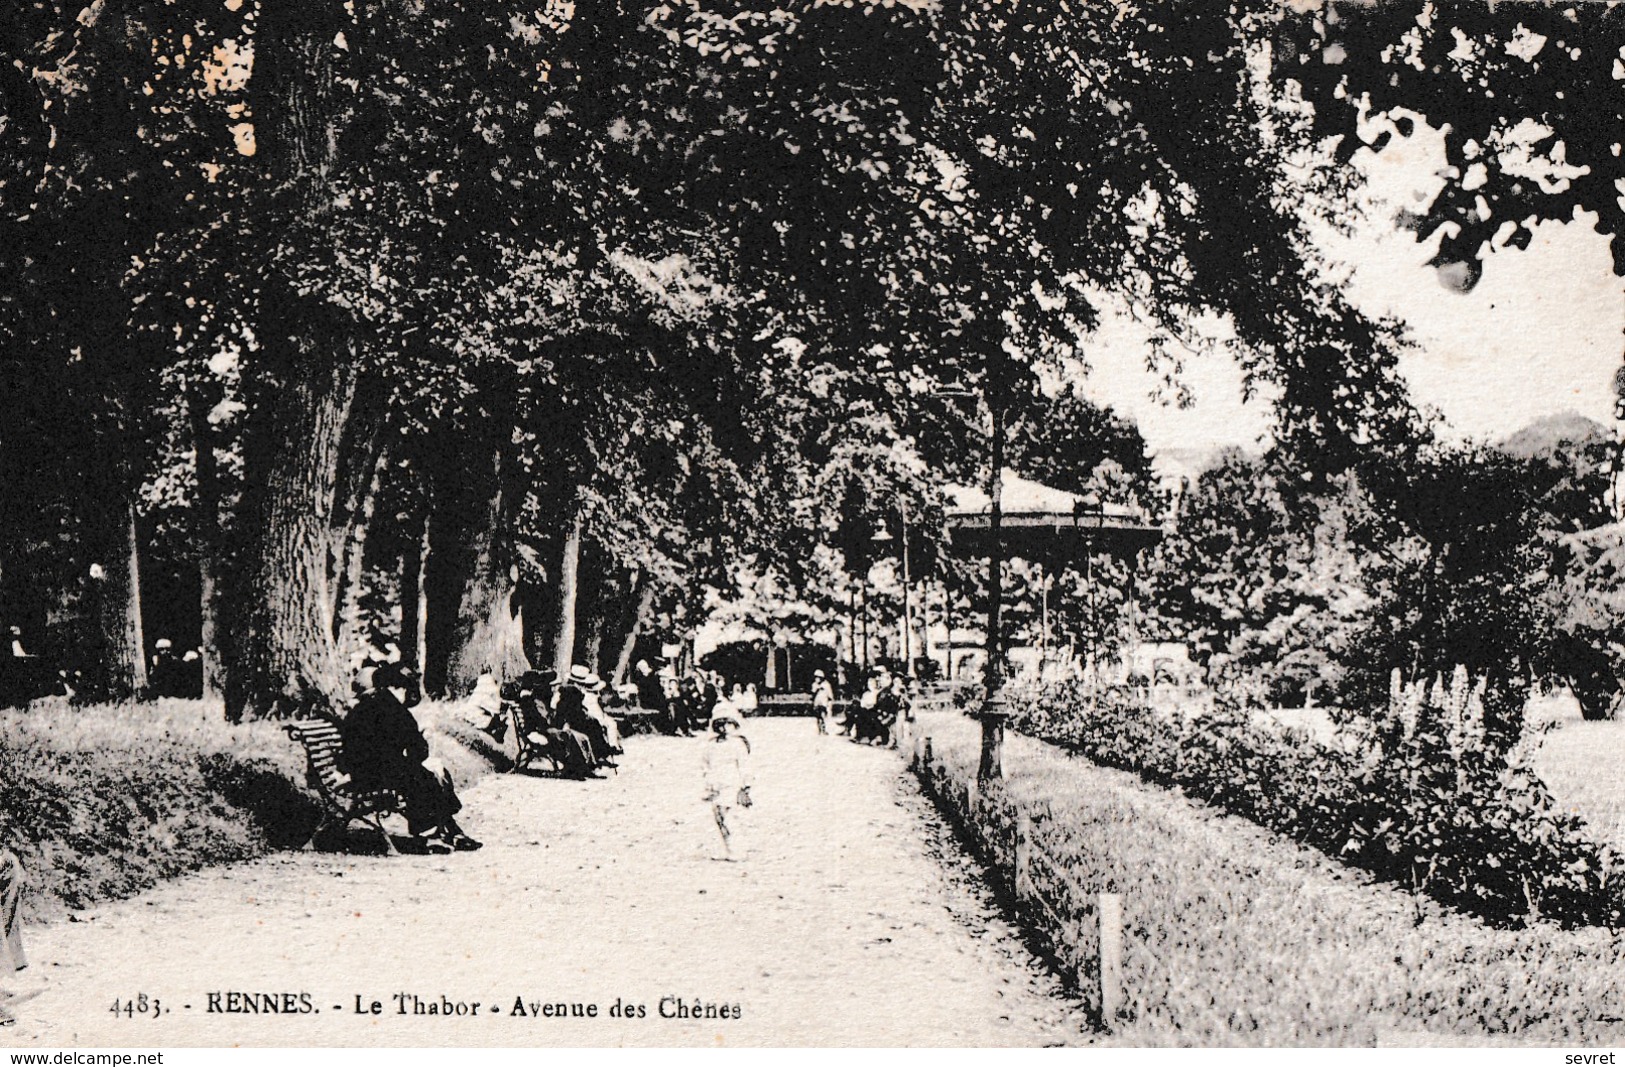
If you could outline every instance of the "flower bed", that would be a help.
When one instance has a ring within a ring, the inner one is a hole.
[[[1309,849],[1125,772],[1100,767],[1019,735],[1007,739],[1007,782],[981,795],[973,813],[963,810],[963,789],[975,774],[978,747],[973,722],[941,714],[921,723],[945,775],[942,787],[926,781],[1006,885],[1013,879],[1015,823],[1025,814],[1032,843],[1084,891],[1120,893],[1123,909],[1122,1008],[1118,1039],[1133,1044],[1369,1045],[1379,1041],[1414,1044],[1419,1035],[1540,1043],[1625,1042],[1625,937],[1597,928],[1563,930],[1544,924],[1521,930],[1495,929],[1422,898],[1377,883]],[[1087,920],[1088,901],[1075,901],[1063,921]],[[1030,927],[1047,920],[1025,907],[1019,915]],[[1069,933],[1047,929],[1046,941]]]
[[[1363,869],[1503,926],[1544,919],[1565,925],[1622,925],[1625,921],[1625,862],[1612,847],[1592,840],[1581,820],[1560,810],[1529,762],[1537,738],[1506,751],[1486,738],[1482,723],[1483,690],[1460,674],[1447,685],[1396,686],[1390,706],[1374,720],[1347,724],[1330,745],[1222,715],[1189,717],[1156,714],[1122,690],[1091,700],[1079,689],[1028,691],[1012,700],[1016,728],[1160,784],[1178,785],[1187,794],[1259,823]]]

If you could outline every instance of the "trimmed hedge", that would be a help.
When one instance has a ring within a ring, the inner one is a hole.
[[[229,725],[198,701],[163,700],[153,704],[72,708],[63,703],[36,703],[31,709],[0,711],[0,844],[15,850],[29,872],[28,913],[36,919],[135,894],[165,879],[209,866],[252,858],[277,848],[297,847],[307,839],[320,813],[315,795],[305,784],[305,757],[274,721]],[[444,728],[429,727],[431,744],[463,786],[505,758],[489,748],[489,739],[446,715]]]
[[[1130,691],[1112,690],[1093,701],[1079,688],[1033,689],[1012,697],[1013,724],[1021,731],[1079,752],[1099,763],[1131,771],[1258,823],[1381,877],[1505,927],[1543,919],[1567,926],[1625,924],[1625,862],[1611,846],[1591,840],[1582,821],[1560,809],[1529,763],[1535,740],[1506,751],[1483,731],[1482,686],[1472,689],[1462,673],[1449,685],[1397,687],[1390,707],[1375,719],[1347,724],[1332,745],[1254,725],[1244,715],[1166,716],[1146,708]]]
[[[1459,1035],[1521,1042],[1618,1044],[1625,1041],[1625,937],[1597,928],[1562,930],[1546,925],[1520,930],[1494,929],[1424,898],[1403,893],[1255,826],[1118,770],[1103,768],[1022,736],[1007,739],[1007,781],[983,793],[972,834],[1002,881],[1011,878],[1015,821],[1024,812],[1032,822],[1032,842],[1088,892],[1117,892],[1123,897],[1125,1011],[1115,1039],[1131,1045],[1330,1045],[1415,1044],[1415,1035]],[[966,818],[954,793],[975,775],[978,748],[974,723],[950,715],[921,723],[951,781],[944,804],[961,822]]]

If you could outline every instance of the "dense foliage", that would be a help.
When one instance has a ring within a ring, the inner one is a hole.
[[[1584,620],[1587,607],[1577,595],[1585,568],[1574,547],[1607,521],[1607,431],[1584,420],[1557,420],[1531,427],[1497,446],[1435,444],[1400,460],[1373,462],[1319,484],[1307,484],[1275,455],[1257,459],[1231,452],[1201,474],[1178,502],[1170,532],[1148,566],[1152,609],[1167,632],[1186,641],[1214,679],[1257,704],[1321,699],[1357,711],[1382,704],[1392,668],[1430,674],[1464,665],[1505,688],[1539,679],[1573,684],[1592,713],[1598,688],[1612,692],[1605,650],[1610,635]],[[1516,739],[1516,715],[1492,724],[1507,744]]]
[[[801,12],[734,5],[502,7],[447,0],[406,5],[324,2],[304,11],[199,0],[86,7],[34,0],[6,27],[0,201],[8,282],[0,328],[9,404],[29,416],[5,427],[7,496],[28,500],[4,540],[5,609],[38,651],[79,672],[82,695],[136,692],[158,635],[202,648],[205,686],[225,694],[228,714],[261,713],[288,686],[339,699],[348,667],[367,645],[397,644],[437,691],[463,691],[477,674],[539,659],[614,658],[654,616],[696,618],[709,589],[770,572],[800,592],[838,602],[867,561],[815,559],[840,539],[840,504],[903,484],[917,522],[933,514],[929,470],[961,475],[976,464],[964,412],[942,387],[966,389],[998,415],[1078,361],[1081,340],[1109,303],[1151,324],[1164,371],[1177,373],[1172,343],[1214,344],[1197,325],[1217,313],[1250,379],[1279,387],[1283,438],[1319,466],[1337,466],[1364,440],[1402,433],[1410,412],[1394,370],[1399,331],[1359,315],[1328,279],[1298,211],[1304,169],[1294,120],[1262,77],[1273,4],[1233,10],[1172,0],[1109,10],[1041,2],[1011,21],[997,3],[820,5]],[[1073,448],[1015,447],[1046,475],[1096,469],[1078,455],[1099,452],[1144,496],[1144,452],[1116,447],[1122,427],[1074,410]],[[144,580],[167,609],[142,605]]]
[[[1462,669],[1448,683],[1401,685],[1396,670],[1390,699],[1378,715],[1343,727],[1334,741],[1322,742],[1256,725],[1244,711],[1202,715],[1158,714],[1130,690],[1110,690],[1096,700],[1078,688],[1028,692],[1018,702],[1015,723],[1025,732],[1075,749],[1102,764],[1128,769],[1254,821],[1392,881],[1502,925],[1542,919],[1569,925],[1625,923],[1624,860],[1607,845],[1597,845],[1578,818],[1560,811],[1528,760],[1539,739],[1534,733],[1508,752],[1485,723],[1496,699],[1483,679],[1472,686]]]

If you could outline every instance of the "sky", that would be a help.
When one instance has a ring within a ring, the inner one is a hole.
[[[1434,132],[1421,127],[1413,138],[1397,139],[1383,153],[1361,152],[1355,160],[1368,174],[1368,224],[1353,239],[1319,233],[1321,247],[1352,268],[1349,298],[1368,315],[1395,315],[1410,326],[1416,348],[1402,358],[1400,368],[1417,402],[1441,410],[1444,437],[1498,440],[1542,416],[1574,411],[1608,425],[1613,421],[1612,377],[1621,360],[1625,312],[1625,283],[1612,274],[1607,240],[1583,220],[1541,226],[1529,248],[1492,251],[1479,284],[1465,295],[1448,287],[1426,263],[1434,250],[1391,222],[1401,206],[1419,211],[1435,194],[1444,160]],[[1255,449],[1271,423],[1267,401],[1242,402],[1240,369],[1223,354],[1189,355],[1181,380],[1196,402],[1184,411],[1157,400],[1157,378],[1145,369],[1146,335],[1136,324],[1115,318],[1105,321],[1087,345],[1088,377],[1081,383],[1088,396],[1136,419],[1154,455],[1229,445]]]

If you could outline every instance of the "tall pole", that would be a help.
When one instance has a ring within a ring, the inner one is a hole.
[[[1001,383],[994,371],[998,355],[989,355],[986,394],[990,412],[991,429],[989,451],[990,467],[988,479],[989,519],[987,630],[985,637],[984,698],[982,713],[982,744],[978,778],[984,781],[1003,777],[1002,746],[1006,714],[1000,690],[1002,675],[1000,662],[1002,613],[1002,468],[1004,456],[1004,414],[1002,408]]]
[[[862,656],[861,661],[863,674],[866,678],[869,672],[870,656],[869,621],[869,605],[867,595],[867,578],[865,577],[859,588],[860,621],[862,630]]]
[[[1041,595],[1041,614],[1039,674],[1039,681],[1043,682],[1048,655],[1049,632],[1048,589],[1048,576],[1040,562],[1038,566],[1038,573]]]
[[[928,575],[922,584],[921,607],[922,611],[921,650],[921,657],[928,661],[934,661],[930,631],[932,623],[931,602],[932,583]]]
[[[909,529],[906,499],[900,503],[902,532],[903,622],[903,655],[907,677],[912,678],[917,676],[911,647],[912,625],[910,598]]]

